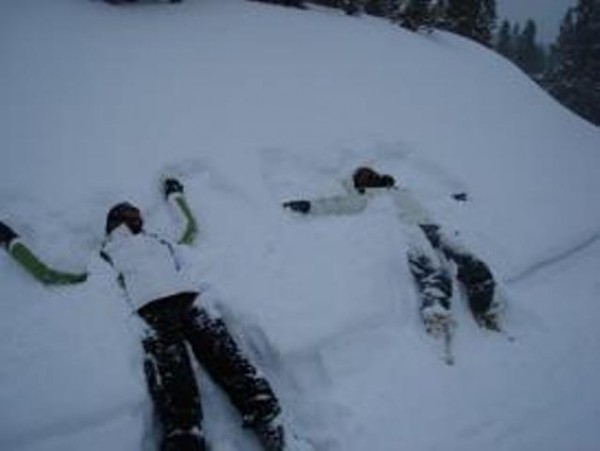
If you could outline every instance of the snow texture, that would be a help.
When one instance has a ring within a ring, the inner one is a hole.
[[[117,7],[96,0],[24,0],[0,3],[0,141],[3,147],[0,169],[0,219],[12,225],[46,262],[62,270],[89,270],[89,281],[76,287],[45,288],[34,283],[6,254],[0,255],[0,357],[0,449],[8,451],[152,450],[152,420],[141,368],[139,325],[117,286],[110,268],[98,257],[107,209],[125,199],[142,207],[148,229],[176,239],[180,230],[159,192],[159,179],[168,174],[181,178],[200,225],[200,242],[184,254],[186,270],[203,291],[202,302],[211,302],[225,315],[244,347],[273,382],[292,429],[319,450],[375,451],[459,449],[463,451],[596,450],[600,439],[597,424],[600,417],[600,308],[600,209],[595,207],[600,186],[600,132],[558,105],[509,62],[465,39],[441,32],[418,36],[376,18],[350,17],[321,7],[305,11],[239,0],[189,0],[177,5],[147,2]],[[377,198],[359,215],[306,218],[281,209],[282,200],[342,193],[341,181],[359,164],[371,164],[410,187],[447,230],[458,231],[465,243],[492,266],[508,302],[507,325],[515,339],[477,329],[458,293],[453,300],[456,365],[441,363],[418,318],[416,297],[406,264],[407,241],[388,197]],[[204,402],[206,431],[215,451],[243,451],[259,449],[219,390],[198,367]],[[466,191],[468,202],[457,203],[451,195]]]

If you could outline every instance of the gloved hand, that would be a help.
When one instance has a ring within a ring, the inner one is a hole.
[[[393,176],[385,174],[381,177],[380,182],[383,187],[391,188],[395,186],[395,180]]]
[[[175,178],[166,178],[163,183],[163,191],[166,199],[172,194],[175,193],[183,193],[184,189],[183,186],[179,180]]]
[[[18,236],[11,228],[2,222],[0,220],[0,245],[3,246],[8,247],[10,243],[13,239],[17,238]]]
[[[283,203],[283,207],[299,213],[307,214],[310,210],[311,206],[310,201],[302,200],[297,200],[293,201],[288,201]]]
[[[465,202],[468,200],[468,196],[467,193],[463,192],[459,192],[461,193],[456,193],[452,194],[453,199],[460,202]]]

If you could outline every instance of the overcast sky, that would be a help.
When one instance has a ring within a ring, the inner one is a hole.
[[[538,42],[549,43],[554,41],[558,33],[561,21],[568,8],[576,4],[578,0],[497,0],[498,14],[500,21],[506,18],[512,21],[518,21],[523,24],[528,18],[533,18],[538,26]]]

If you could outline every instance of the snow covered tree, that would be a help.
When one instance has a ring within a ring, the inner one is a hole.
[[[474,14],[477,8],[478,0],[449,0],[448,7],[446,12],[449,26],[451,30],[464,36],[470,37],[472,36],[474,20]]]
[[[512,60],[513,54],[513,49],[511,31],[511,25],[508,20],[504,20],[499,30],[498,35],[496,41],[496,49],[499,53],[508,58]]]
[[[577,6],[568,11],[563,21],[553,57],[555,62],[548,75],[548,86],[551,93],[566,106],[592,122],[600,125],[600,0],[579,0]]]
[[[311,3],[319,5],[338,9],[343,10],[346,14],[351,15],[359,15],[362,11],[365,0],[307,0],[307,3]]]
[[[495,40],[495,47],[496,51],[512,61],[516,64],[535,80],[539,83],[543,85],[547,61],[546,51],[544,47],[536,42],[537,27],[534,21],[531,19],[527,21],[522,33],[520,25],[516,22],[513,27],[507,19],[503,21]]]
[[[379,17],[386,17],[389,10],[388,6],[389,2],[388,0],[368,0],[364,6],[364,10],[367,14]]]
[[[496,0],[448,0],[447,14],[448,28],[453,31],[461,35],[475,40],[485,45],[491,45],[491,39],[495,24],[496,18]]]
[[[496,27],[497,15],[497,11],[496,0],[481,0],[479,10],[477,15],[476,38],[479,42],[491,47],[492,37]]]
[[[432,0],[430,3],[430,13],[433,23],[436,28],[444,29],[448,29],[447,8],[448,10],[448,0]]]
[[[528,20],[522,33],[516,37],[517,44],[514,50],[514,57],[515,61],[523,70],[534,78],[539,79],[544,70],[544,61],[545,57],[543,48],[538,45],[536,41],[537,27],[532,19]]]
[[[401,25],[407,29],[416,30],[423,27],[431,27],[433,23],[433,19],[431,15],[430,6],[430,0],[408,0],[402,7],[399,13],[399,20]]]
[[[337,0],[337,7],[338,7],[344,10],[346,14],[351,15],[356,15],[360,14],[361,10],[361,6],[357,1],[353,0]]]

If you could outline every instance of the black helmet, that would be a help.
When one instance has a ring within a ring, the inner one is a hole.
[[[353,175],[353,180],[354,186],[358,191],[363,192],[365,188],[392,188],[395,184],[395,180],[391,175],[381,174],[369,167],[364,166],[356,169]]]
[[[107,235],[122,224],[125,223],[135,235],[141,231],[143,223],[139,209],[129,202],[121,202],[112,207],[107,214],[105,231]]]

